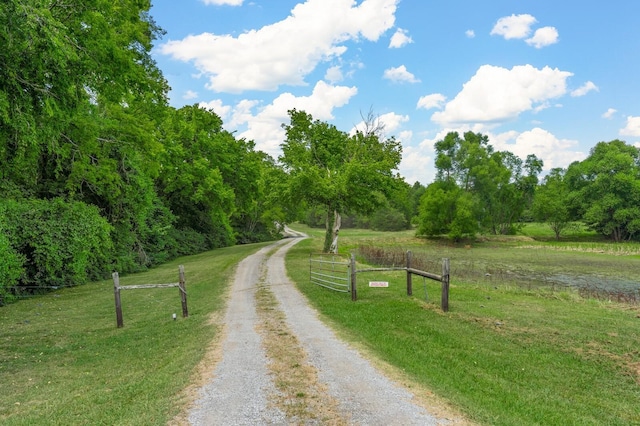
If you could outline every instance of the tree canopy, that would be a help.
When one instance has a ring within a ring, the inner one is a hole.
[[[334,228],[334,224],[340,220],[340,214],[347,212],[370,213],[383,203],[384,196],[392,191],[398,180],[394,172],[398,167],[401,157],[401,145],[393,138],[383,140],[374,132],[357,131],[350,135],[325,122],[313,119],[312,115],[294,109],[289,111],[290,123],[283,126],[286,132],[286,141],[281,145],[283,154],[280,159],[288,176],[287,192],[291,201],[297,200],[302,201],[309,205],[323,208],[327,216],[324,250],[328,251],[332,242],[337,234],[339,227]]]

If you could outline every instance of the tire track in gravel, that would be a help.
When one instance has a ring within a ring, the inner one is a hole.
[[[377,370],[356,351],[337,338],[334,333],[319,320],[317,314],[287,277],[284,261],[285,253],[301,239],[290,239],[277,242],[246,258],[238,265],[226,310],[221,359],[215,367],[212,381],[200,389],[199,398],[189,416],[189,423],[195,425],[312,425],[319,424],[342,425],[420,425],[465,424],[443,418],[438,418],[416,403],[411,393],[395,384]]]

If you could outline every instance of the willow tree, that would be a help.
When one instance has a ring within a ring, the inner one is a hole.
[[[365,123],[365,128],[350,135],[325,122],[313,119],[310,114],[293,109],[289,111],[290,123],[283,125],[286,132],[286,141],[281,145],[283,153],[279,160],[283,164],[288,176],[287,189],[291,202],[305,202],[310,206],[321,207],[326,213],[326,231],[323,251],[328,252],[336,240],[340,227],[340,214],[347,212],[369,214],[385,201],[385,196],[391,192],[398,182],[398,177],[394,173],[401,159],[401,145],[393,138],[385,139],[381,137],[380,128],[370,120]]]

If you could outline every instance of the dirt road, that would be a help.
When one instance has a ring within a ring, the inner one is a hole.
[[[285,252],[301,239],[294,238],[280,241],[244,259],[238,266],[232,287],[224,320],[225,327],[211,381],[199,390],[196,403],[188,416],[189,423],[195,425],[284,425],[288,424],[375,425],[427,425],[463,423],[438,410],[439,418],[432,414],[435,409],[420,407],[411,393],[394,383],[377,370],[353,348],[338,339],[334,333],[319,320],[316,313],[287,277],[284,264]]]

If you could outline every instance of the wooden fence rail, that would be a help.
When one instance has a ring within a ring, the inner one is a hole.
[[[407,295],[411,296],[413,294],[412,281],[412,276],[416,275],[433,280],[441,282],[442,287],[441,308],[446,313],[449,309],[449,295],[450,273],[450,264],[448,258],[443,258],[442,269],[442,274],[440,275],[416,269],[412,267],[412,255],[411,251],[407,251],[406,256],[406,267],[381,267],[356,269],[355,258],[355,254],[352,252],[351,259],[352,300],[357,300],[356,289],[357,273],[381,271],[406,271],[407,275]]]
[[[116,313],[117,327],[120,328],[124,326],[121,302],[120,291],[124,290],[162,288],[178,287],[181,300],[182,310],[182,316],[186,318],[188,315],[186,285],[184,270],[184,266],[179,264],[179,280],[177,283],[159,284],[149,284],[120,286],[119,283],[119,276],[118,272],[114,272],[112,275],[114,286],[115,305]]]

